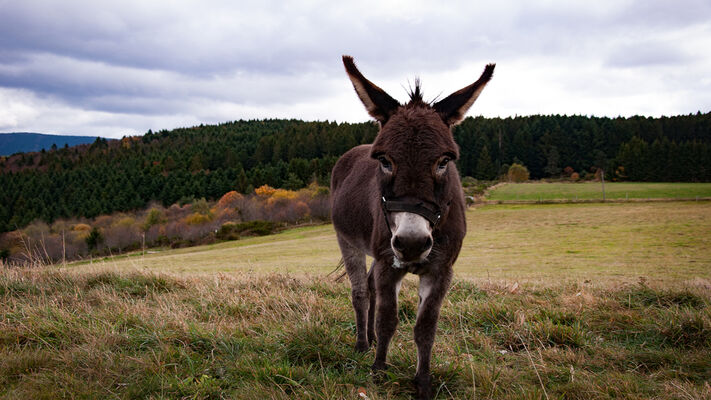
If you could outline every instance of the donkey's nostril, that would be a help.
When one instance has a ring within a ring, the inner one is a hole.
[[[401,251],[403,250],[403,243],[399,236],[395,236],[395,237],[392,244],[393,244],[393,246],[396,250]]]
[[[431,247],[433,243],[431,238],[429,237],[427,237],[427,240],[426,240],[422,249],[423,252],[427,250]]]

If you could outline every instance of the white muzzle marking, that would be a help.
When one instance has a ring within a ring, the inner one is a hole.
[[[392,229],[391,247],[395,255],[394,268],[402,268],[405,263],[402,261],[403,255],[396,247],[393,243],[396,237],[407,238],[432,238],[432,228],[428,220],[418,214],[406,212],[395,212],[391,213]],[[431,246],[419,255],[419,261],[425,260],[431,251]]]

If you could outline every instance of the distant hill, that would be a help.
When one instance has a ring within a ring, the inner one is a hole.
[[[54,143],[59,148],[64,147],[64,145],[73,146],[81,144],[93,143],[97,137],[85,136],[54,135],[34,133],[19,132],[17,133],[0,133],[0,156],[5,156],[20,152],[25,152],[40,151],[43,149],[49,150]]]
[[[81,217],[93,218],[102,214],[142,209],[154,201],[168,207],[175,203],[186,204],[198,199],[216,200],[229,191],[251,193],[262,185],[298,191],[315,180],[323,186],[328,185],[332,169],[339,156],[356,145],[373,142],[379,128],[373,123],[344,123],[274,119],[230,122],[155,132],[113,140],[102,139],[64,149],[59,142],[57,150],[0,157],[0,233],[26,225],[37,219],[50,222],[58,218]],[[459,146],[457,168],[461,175],[488,181],[506,173],[513,162],[525,166],[533,179],[558,178],[575,174],[580,178],[594,178],[598,165],[603,165],[606,179],[652,182],[711,182],[711,113],[655,118],[642,117],[616,118],[579,116],[541,115],[500,118],[468,117],[452,131]],[[264,219],[253,206],[243,206],[238,212]]]

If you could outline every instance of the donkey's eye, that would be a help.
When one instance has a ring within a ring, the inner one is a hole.
[[[384,156],[380,156],[377,158],[381,165],[381,168],[385,171],[391,173],[392,173],[392,165],[389,160],[385,157]]]
[[[439,171],[443,171],[451,160],[449,157],[445,157],[441,159],[437,167]]]

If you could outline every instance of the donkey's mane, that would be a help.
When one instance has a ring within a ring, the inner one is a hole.
[[[410,98],[410,102],[406,105],[411,106],[431,106],[432,102],[424,101],[423,97],[422,86],[420,78],[416,77],[414,81],[414,88],[410,86],[407,90],[407,92]]]

